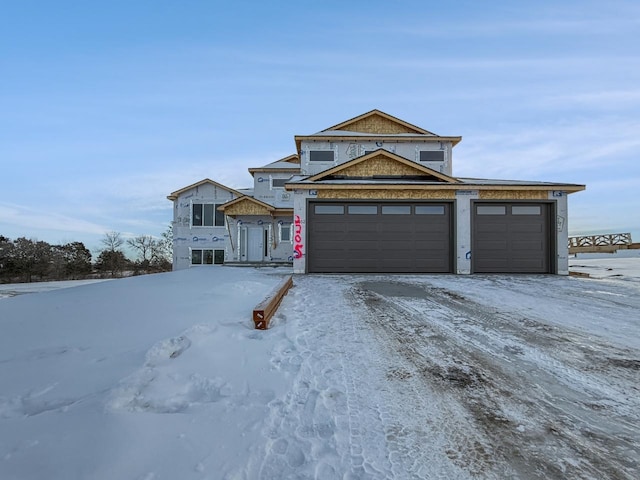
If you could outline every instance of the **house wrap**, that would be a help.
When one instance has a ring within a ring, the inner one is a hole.
[[[236,264],[292,264],[294,273],[541,273],[568,274],[568,195],[585,189],[585,185],[531,181],[467,178],[453,177],[453,149],[462,139],[458,136],[440,136],[376,109],[313,134],[295,136],[296,153],[261,167],[248,169],[253,178],[253,188],[234,190],[207,178],[168,195],[174,206],[173,222],[174,242],[173,269],[203,265]]]

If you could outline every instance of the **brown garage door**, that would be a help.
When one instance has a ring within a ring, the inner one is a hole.
[[[474,273],[551,273],[551,259],[550,214],[551,205],[546,203],[474,203],[472,261]]]
[[[307,259],[309,273],[415,273],[420,272],[437,273],[452,272],[452,248],[451,203],[414,203],[368,202],[364,203],[326,202],[310,202],[307,219],[308,233]]]

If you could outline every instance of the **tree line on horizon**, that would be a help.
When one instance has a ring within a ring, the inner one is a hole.
[[[119,232],[107,232],[101,240],[102,248],[95,259],[82,242],[72,242],[61,245],[52,245],[46,242],[22,237],[13,240],[0,234],[0,283],[29,283],[35,281],[74,280],[92,278],[113,278],[129,275],[137,275],[170,271],[172,267],[172,231],[170,226],[159,239],[148,235],[141,235],[125,240]],[[128,259],[123,250],[126,244],[136,255],[135,259]]]

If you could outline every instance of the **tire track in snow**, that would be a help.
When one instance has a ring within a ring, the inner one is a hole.
[[[427,479],[435,478],[464,479],[479,477],[486,478],[508,478],[509,468],[502,471],[500,475],[494,475],[490,442],[472,427],[472,419],[456,401],[443,395],[424,379],[425,364],[420,360],[426,352],[419,352],[418,343],[413,344],[410,337],[421,331],[427,337],[435,338],[435,332],[425,331],[426,325],[414,325],[411,332],[389,334],[389,328],[397,324],[408,325],[405,313],[389,306],[381,297],[355,286],[348,294],[356,307],[364,311],[364,327],[374,335],[380,350],[376,352],[377,364],[375,369],[384,373],[385,377],[380,387],[386,436],[394,478]]]
[[[502,343],[498,341],[503,329],[512,327],[506,315],[502,315],[499,324],[490,322],[496,312],[476,304],[466,303],[467,308],[462,308],[459,296],[453,293],[413,284],[400,284],[390,287],[393,282],[373,280],[359,283],[365,303],[382,321],[371,323],[372,327],[396,342],[398,348],[424,373],[423,377],[432,385],[438,385],[453,403],[459,402],[475,420],[475,429],[489,437],[493,452],[486,444],[481,447],[501,464],[509,464],[516,470],[518,478],[582,478],[586,475],[596,478],[632,478],[638,466],[637,415],[630,419],[618,416],[610,422],[611,412],[594,412],[585,408],[580,397],[584,392],[557,381],[553,374],[568,368],[554,358],[539,366],[537,362],[548,357],[547,352],[531,357],[527,364],[518,354],[511,359],[506,358]],[[528,333],[516,343],[514,351],[527,348],[532,336]],[[555,337],[558,329],[536,329],[536,335]],[[497,338],[480,333],[495,330]],[[379,296],[376,291],[398,295]],[[512,343],[518,337],[506,335]],[[478,328],[466,328],[470,324]]]

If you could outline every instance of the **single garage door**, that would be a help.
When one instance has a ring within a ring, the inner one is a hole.
[[[474,273],[551,273],[551,259],[550,212],[551,204],[545,203],[474,203],[472,261]]]
[[[307,216],[308,238],[307,252],[308,272],[313,273],[418,273],[444,273],[452,271],[452,238],[451,203],[343,202],[310,202]]]

